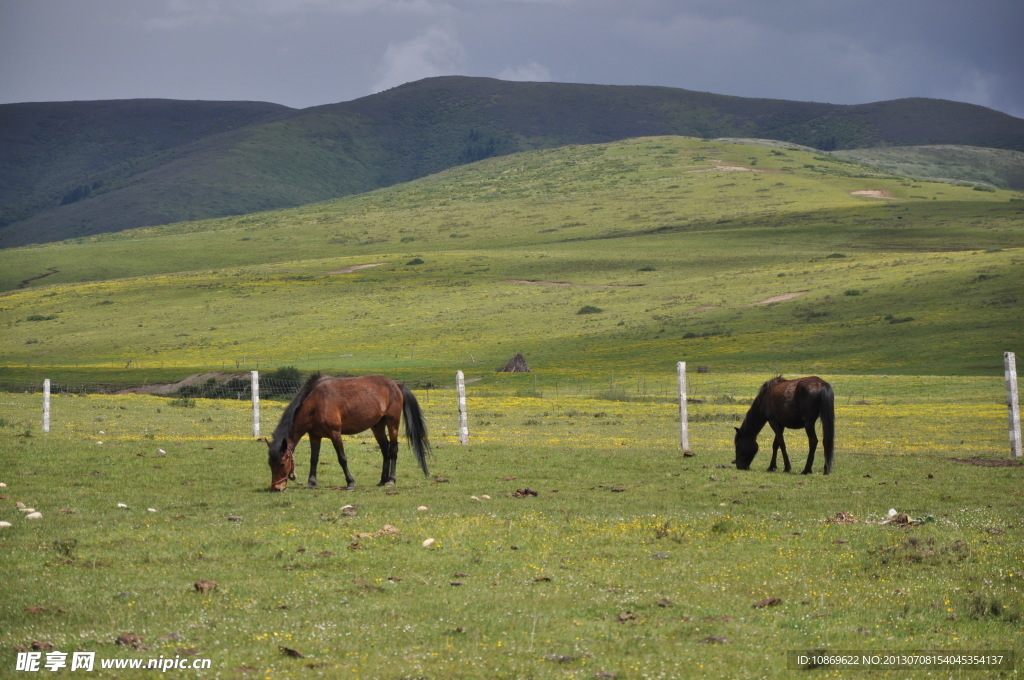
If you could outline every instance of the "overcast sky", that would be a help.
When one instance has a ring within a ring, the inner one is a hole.
[[[0,0],[0,103],[139,98],[268,101],[298,108],[350,100],[420,78],[455,74],[521,80],[630,85],[658,85],[740,96],[851,104],[910,97],[930,97],[974,103],[1024,118],[1024,0]]]

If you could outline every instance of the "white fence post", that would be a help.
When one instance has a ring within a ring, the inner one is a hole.
[[[464,375],[460,369],[456,375],[457,390],[459,414],[459,435],[460,443],[464,445],[468,444],[469,436]]]
[[[51,383],[50,379],[44,379],[43,390],[43,408],[42,431],[48,433],[50,430],[50,409]]]
[[[687,405],[686,372],[686,362],[677,362],[678,384],[679,409],[680,419],[680,443],[681,449],[685,452],[689,452],[688,414]]]
[[[253,434],[254,438],[260,438],[260,414],[259,391],[259,376],[258,371],[251,371],[251,389],[253,412]]]
[[[1021,428],[1018,395],[1018,390],[1015,354],[1011,352],[1004,352],[1004,359],[1005,377],[1007,389],[1007,402],[1009,413],[1009,425],[1011,449],[1011,456],[1018,458],[1022,456]]]

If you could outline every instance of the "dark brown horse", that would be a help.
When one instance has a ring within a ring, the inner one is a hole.
[[[818,441],[815,431],[815,420],[821,418],[823,445],[825,457],[824,475],[831,472],[834,456],[834,394],[830,384],[815,376],[786,381],[782,376],[771,379],[763,384],[735,435],[736,467],[747,471],[758,450],[756,438],[767,422],[775,433],[772,458],[768,471],[776,471],[777,453],[781,449],[786,473],[791,470],[783,434],[786,428],[806,430],[809,446],[809,455],[802,475],[811,473]]]
[[[398,429],[400,418],[404,415],[407,438],[424,473],[428,474],[425,458],[430,449],[425,422],[417,400],[407,387],[381,375],[374,375],[351,378],[336,378],[314,374],[306,382],[285,410],[274,432],[272,441],[268,441],[270,466],[272,474],[271,491],[284,491],[289,478],[294,479],[294,449],[303,436],[309,434],[311,461],[307,488],[317,488],[316,472],[322,438],[329,438],[333,444],[346,479],[348,491],[354,489],[354,480],[349,471],[341,436],[372,430],[383,456],[381,479],[378,486],[394,486],[398,446]]]

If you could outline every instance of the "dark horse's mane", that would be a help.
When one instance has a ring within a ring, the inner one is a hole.
[[[763,428],[767,422],[767,418],[764,414],[763,404],[771,387],[776,383],[785,380],[783,376],[779,375],[763,383],[753,401],[739,429],[745,435],[756,436]]]
[[[298,410],[323,377],[318,371],[310,376],[286,408],[273,434],[272,442],[269,448],[269,454],[272,461],[279,462],[283,456],[287,438],[291,431]]]

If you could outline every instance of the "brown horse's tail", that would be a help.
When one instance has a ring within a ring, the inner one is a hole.
[[[834,459],[834,426],[835,422],[834,407],[834,393],[830,385],[824,384],[819,394],[820,417],[822,425],[822,435],[825,458],[824,474],[830,474]]]
[[[400,385],[403,398],[403,412],[407,439],[425,475],[429,475],[426,461],[426,457],[430,452],[430,445],[427,434],[426,423],[417,400],[411,391],[404,385]]]

